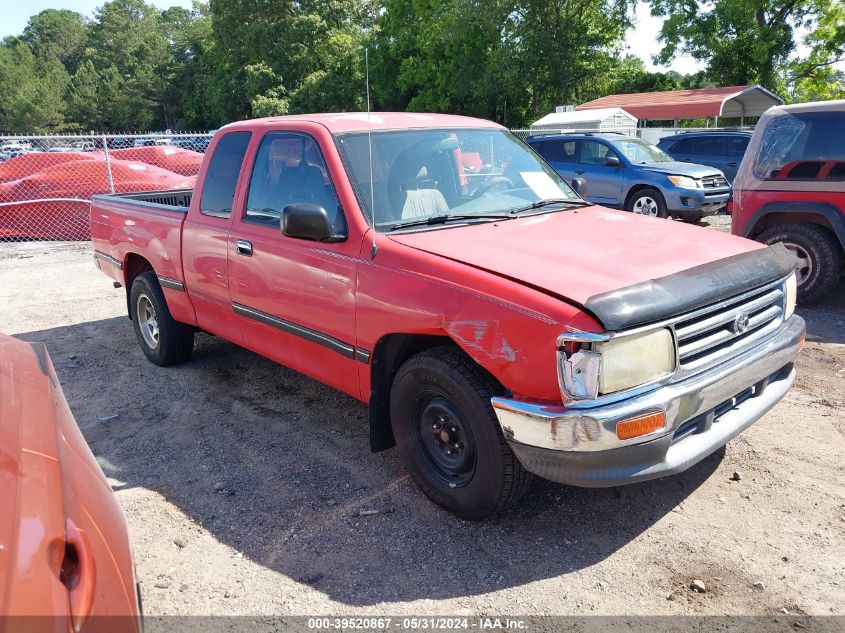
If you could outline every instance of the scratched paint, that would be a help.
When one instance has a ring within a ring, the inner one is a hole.
[[[504,334],[500,329],[498,321],[470,320],[463,321],[453,321],[444,324],[444,329],[460,345],[466,349],[474,356],[489,360],[496,360],[508,362],[515,362],[518,353],[512,348]]]

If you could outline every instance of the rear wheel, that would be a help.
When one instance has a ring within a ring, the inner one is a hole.
[[[148,271],[137,276],[133,282],[130,294],[130,313],[138,340],[146,357],[156,365],[165,366],[176,364],[189,360],[193,352],[194,331],[192,327],[174,320],[171,315],[155,273]]]
[[[490,401],[496,390],[491,380],[463,354],[453,348],[441,347],[420,353],[407,361],[398,371],[391,390],[390,405],[392,430],[404,462],[416,484],[432,501],[465,519],[478,520],[506,510],[518,501],[528,487],[531,477],[518,461],[504,439]]]
[[[817,300],[835,287],[842,273],[842,254],[839,244],[831,233],[819,225],[807,223],[785,223],[769,227],[757,236],[757,240],[767,244],[782,242],[796,257],[796,277],[799,301],[809,303]]]
[[[658,190],[651,188],[646,188],[640,190],[633,194],[628,202],[627,210],[634,213],[648,216],[664,218],[668,217],[668,210],[664,199],[662,195]]]

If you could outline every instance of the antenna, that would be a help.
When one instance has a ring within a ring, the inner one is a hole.
[[[372,235],[371,260],[374,259],[378,249],[376,242],[375,203],[374,202],[374,176],[372,150],[370,110],[369,72],[368,55],[368,48],[365,48],[365,75],[366,95],[367,113],[368,135],[369,168],[370,182],[370,203],[371,201],[370,211],[372,219],[371,225]]]

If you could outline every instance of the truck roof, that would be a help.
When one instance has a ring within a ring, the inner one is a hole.
[[[502,126],[490,121],[476,118],[444,114],[399,112],[374,112],[369,115],[365,112],[352,112],[348,113],[326,113],[279,116],[236,122],[225,126],[225,130],[246,129],[252,130],[263,127],[271,127],[275,124],[294,122],[311,122],[323,125],[332,133],[363,132],[368,130],[391,130],[413,128],[446,128],[467,127],[498,128]]]

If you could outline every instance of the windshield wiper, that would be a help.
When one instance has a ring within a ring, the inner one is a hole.
[[[444,224],[456,220],[461,221],[480,219],[511,219],[512,216],[508,214],[443,214],[420,219],[407,221],[394,224],[390,227],[389,231],[393,231],[402,228],[417,226],[427,226]]]
[[[563,198],[558,198],[554,199],[549,199],[539,200],[531,204],[525,206],[512,209],[508,214],[515,215],[527,211],[538,209],[545,206],[553,204],[565,204],[577,206],[589,206],[592,204],[581,199]]]

